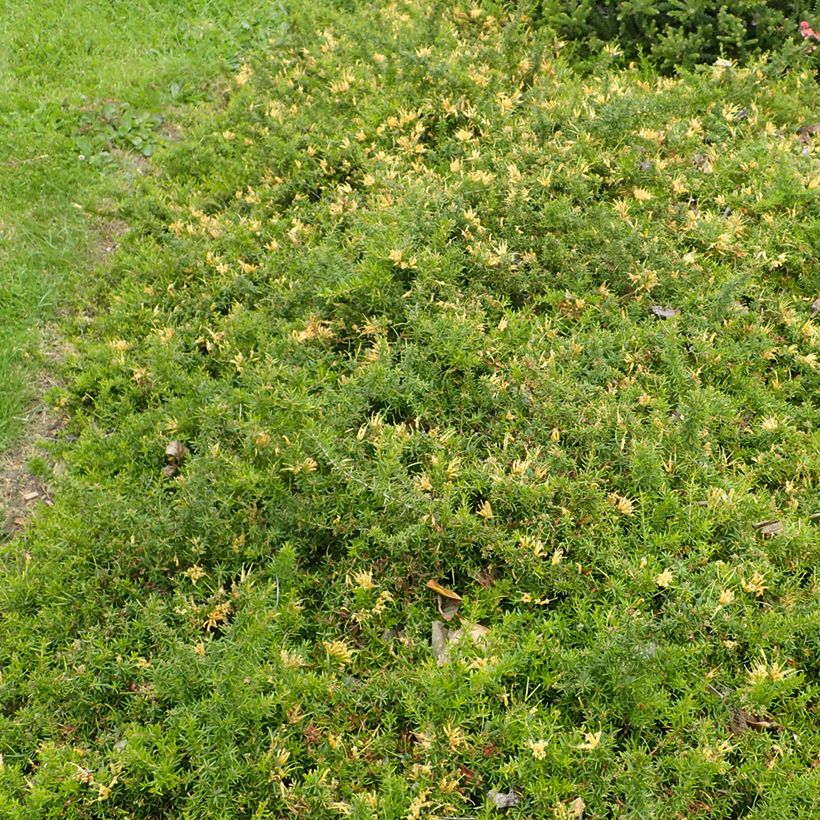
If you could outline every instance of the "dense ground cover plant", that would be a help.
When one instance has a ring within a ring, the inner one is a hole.
[[[807,17],[817,22],[819,6],[812,2],[744,0],[620,0],[521,0],[517,2],[509,0],[508,6],[524,11],[536,25],[549,27],[574,44],[576,57],[583,59],[590,52],[594,54],[605,44],[616,44],[629,59],[643,55],[666,72],[722,58],[745,59],[766,52],[780,52],[786,43],[794,43],[799,39],[800,23],[809,23]]]
[[[0,589],[0,814],[11,817],[497,817],[487,792],[514,793],[511,817],[627,817],[813,817],[818,808],[818,397],[817,146],[808,129],[817,91],[807,68],[710,66],[676,79],[609,67],[611,50],[583,77],[554,50],[551,37],[493,5],[415,3],[294,5],[266,46],[241,65],[221,102],[201,112],[180,144],[158,149],[157,170],[118,214],[132,226],[95,298],[96,314],[76,323],[77,364],[55,402],[71,418],[56,502],[4,553],[5,577]],[[430,577],[462,594],[460,617],[490,629],[482,641],[464,641],[440,667],[429,647],[435,604]]]

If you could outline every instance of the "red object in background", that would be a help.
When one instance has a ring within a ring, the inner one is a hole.
[[[800,32],[802,37],[806,39],[812,39],[820,42],[820,36],[815,32],[807,21],[801,21],[800,26]]]

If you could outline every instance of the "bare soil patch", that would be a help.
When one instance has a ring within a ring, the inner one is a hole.
[[[35,387],[36,398],[30,407],[26,420],[25,431],[17,443],[4,453],[0,454],[0,541],[11,537],[24,526],[34,508],[40,504],[52,505],[51,492],[49,485],[30,471],[29,463],[36,456],[48,459],[47,449],[43,445],[56,440],[66,419],[43,401],[44,394],[61,383],[55,374],[57,369],[56,365],[68,355],[69,349],[65,341],[59,337],[55,329],[51,326],[44,328],[41,349],[45,359],[45,366],[40,374]]]

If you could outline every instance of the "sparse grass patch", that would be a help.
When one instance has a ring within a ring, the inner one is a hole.
[[[226,100],[201,108],[180,144],[158,148],[158,173],[141,181],[121,212],[131,227],[96,293],[97,315],[74,327],[79,354],[69,385],[53,399],[71,418],[60,497],[4,555],[6,578],[0,588],[0,807],[9,817],[494,817],[488,792],[513,793],[512,817],[607,817],[812,818],[818,809],[818,406],[817,140],[797,133],[816,109],[816,87],[807,67],[707,67],[674,79],[606,64],[581,78],[541,35],[495,4],[290,4],[287,24],[237,68]],[[464,639],[440,666],[429,647],[436,606],[430,577],[463,596],[457,619],[490,629],[480,640]]]

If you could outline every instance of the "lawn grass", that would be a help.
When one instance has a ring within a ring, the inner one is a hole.
[[[163,136],[153,120],[122,130],[122,119],[130,113],[136,119],[159,115],[172,122],[213,90],[207,84],[240,63],[244,49],[261,40],[282,16],[275,4],[215,0],[211,2],[104,2],[100,0],[52,0],[44,4],[7,0],[0,5],[0,312],[0,449],[23,431],[27,403],[34,398],[39,361],[39,328],[69,304],[72,294],[82,293],[97,258],[98,228],[112,213],[88,214],[120,196],[134,170],[132,158],[122,156],[117,148],[133,148],[132,139],[146,137],[146,153]],[[112,135],[112,120],[122,133]]]
[[[587,818],[813,818],[820,808],[820,660],[817,320],[811,305],[820,294],[817,139],[798,132],[816,113],[816,81],[804,65],[710,66],[676,78],[660,78],[605,51],[579,69],[562,58],[560,44],[492,4],[291,4],[286,19],[238,63],[229,90],[198,106],[177,144],[156,143],[155,174],[138,179],[117,212],[132,228],[87,295],[93,314],[71,327],[77,357],[53,402],[70,416],[65,439],[56,449],[55,500],[3,554],[6,575],[0,587],[0,815],[25,818],[496,817],[498,793],[507,795],[509,816]],[[463,597],[450,627],[467,636],[437,660],[430,641],[439,615],[430,579]]]

